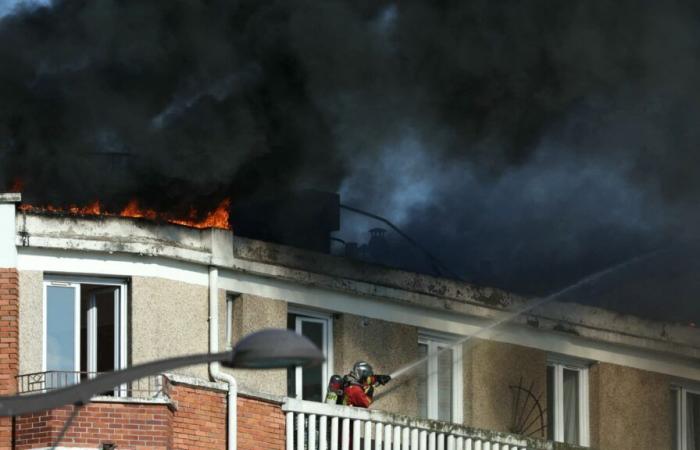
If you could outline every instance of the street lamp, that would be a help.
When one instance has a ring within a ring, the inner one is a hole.
[[[55,408],[69,404],[79,405],[88,403],[92,397],[127,382],[180,367],[220,361],[224,367],[244,369],[265,369],[284,368],[296,366],[311,366],[321,364],[325,359],[321,351],[305,337],[288,330],[280,329],[266,329],[246,336],[230,351],[225,352],[191,355],[156,361],[104,374],[72,386],[34,395],[0,396],[0,416],[8,416],[21,415]]]

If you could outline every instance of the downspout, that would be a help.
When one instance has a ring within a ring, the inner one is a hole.
[[[221,371],[221,367],[219,362],[213,362],[209,364],[209,372],[212,378],[216,381],[224,382],[228,384],[228,397],[227,428],[228,432],[227,441],[227,450],[237,450],[237,383],[234,377]],[[219,351],[218,347],[219,339],[219,331],[218,278],[218,269],[211,265],[209,268],[209,349],[210,353],[215,353]]]

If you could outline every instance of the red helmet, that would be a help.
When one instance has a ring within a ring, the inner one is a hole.
[[[330,377],[329,386],[329,390],[334,391],[339,391],[343,389],[343,380],[341,376],[339,375],[334,375]]]

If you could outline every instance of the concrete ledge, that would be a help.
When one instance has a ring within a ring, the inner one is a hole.
[[[252,399],[263,401],[268,403],[272,403],[277,405],[281,405],[285,403],[287,399],[287,397],[250,390],[246,388],[239,388],[239,396]]]
[[[83,447],[70,447],[59,446],[55,447],[37,447],[33,449],[36,450],[95,450],[95,447],[89,447],[91,448]]]
[[[165,373],[164,375],[168,380],[170,382],[176,385],[182,385],[204,389],[213,390],[223,392],[228,392],[228,386],[226,383],[214,382],[195,377],[171,373]]]
[[[16,247],[27,247],[111,253],[123,253],[144,256],[159,256],[175,260],[207,265],[217,262],[230,264],[232,256],[228,258],[215,248],[226,247],[225,242],[230,242],[224,254],[231,255],[230,231],[213,229],[196,229],[183,226],[137,219],[109,216],[88,216],[54,215],[20,212],[16,217]]]
[[[524,304],[526,300],[522,297],[496,288],[480,286],[460,281],[407,271],[331,255],[235,236],[233,242],[233,249],[235,257],[240,260],[253,261],[297,269],[344,279],[366,282],[375,285],[390,287],[493,308],[505,308],[513,305]]]
[[[220,382],[214,382],[195,377],[171,373],[165,373],[164,375],[172,384],[181,385],[197,388],[213,390],[223,392],[228,392],[228,384]],[[239,387],[238,392],[239,396],[263,401],[276,404],[281,405],[287,400],[287,397],[271,394],[253,390],[243,387]]]
[[[0,203],[17,203],[21,202],[21,194],[19,193],[0,193]]]
[[[91,399],[91,403],[108,403],[131,404],[157,404],[170,405],[172,404],[172,400],[166,396],[162,396],[151,398],[111,397],[113,396],[96,396]]]

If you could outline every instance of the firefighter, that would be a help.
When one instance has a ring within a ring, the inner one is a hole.
[[[373,401],[374,391],[375,386],[379,386],[387,384],[392,378],[388,375],[375,375],[370,364],[364,361],[360,361],[354,364],[352,371],[344,378],[343,401],[344,405],[364,408],[368,408]]]

